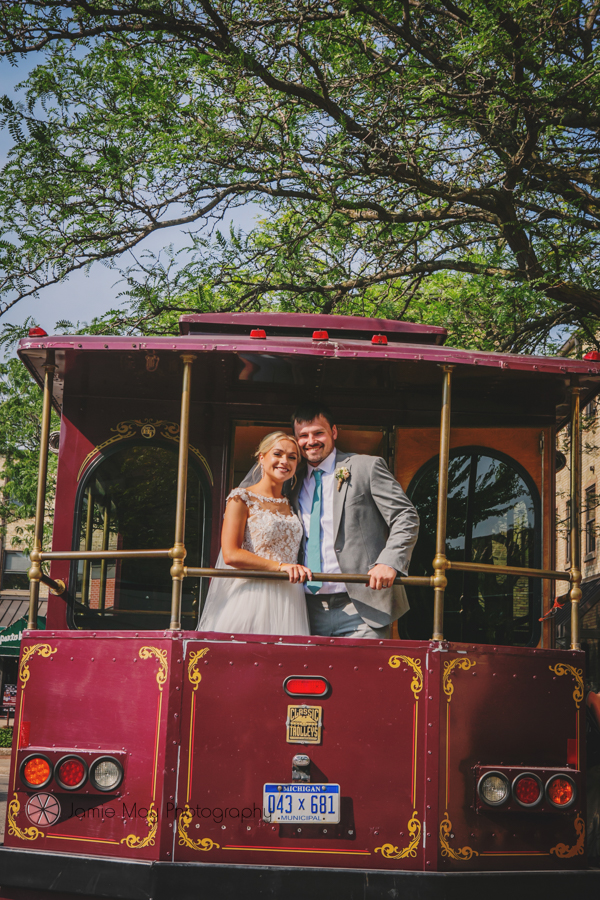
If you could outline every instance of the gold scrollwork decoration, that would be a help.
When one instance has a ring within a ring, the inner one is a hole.
[[[560,858],[570,858],[584,853],[585,839],[585,823],[580,814],[575,820],[574,825],[578,838],[575,844],[571,847],[563,843],[559,843],[554,847],[550,849],[550,853],[555,855]]]
[[[153,646],[142,646],[139,650],[139,657],[142,659],[149,659],[155,656],[159,663],[159,668],[156,677],[157,683],[160,691],[162,691],[163,687],[167,680],[168,670],[167,651]]]
[[[416,809],[408,823],[408,830],[410,837],[410,842],[406,848],[400,849],[392,844],[385,844],[380,847],[375,848],[375,852],[380,852],[382,856],[387,859],[401,859],[409,857],[413,858],[417,856],[417,850],[421,836],[421,824],[419,820]]]
[[[111,428],[112,436],[92,449],[82,462],[77,477],[78,482],[91,461],[106,448],[120,441],[140,436],[146,439],[150,439],[156,436],[179,443],[179,424],[175,422],[146,418],[142,419],[126,420],[117,424],[114,428]],[[213,474],[208,462],[201,452],[191,444],[188,449],[199,461],[204,468],[212,486],[214,483]]]
[[[194,840],[188,836],[187,831],[193,819],[193,814],[187,802],[186,805],[178,820],[178,830],[179,840],[178,842],[180,846],[186,846],[194,850],[206,852],[212,850],[213,848],[220,849],[220,845],[209,838],[202,838]]]
[[[454,690],[454,686],[452,682],[452,676],[455,669],[468,670],[476,665],[476,661],[463,657],[460,657],[444,662],[443,683],[443,690],[447,697],[448,704],[450,703]]]
[[[570,665],[562,663],[558,663],[553,666],[549,666],[550,671],[554,672],[558,676],[570,674],[575,679],[575,688],[573,693],[573,697],[577,709],[579,709],[584,696],[584,686],[582,669],[576,669]]]
[[[9,835],[16,837],[22,840],[33,841],[39,837],[43,838],[45,834],[34,826],[24,829],[19,828],[16,822],[16,819],[20,811],[20,805],[16,792],[9,804],[7,817],[8,823],[8,831]]]
[[[467,846],[454,850],[449,844],[449,838],[453,837],[452,830],[452,825],[446,810],[444,817],[440,823],[439,835],[440,843],[442,848],[441,855],[447,857],[457,860],[465,861],[470,859],[474,856],[479,856],[478,852]]]
[[[149,829],[148,834],[142,838],[135,835],[129,835],[121,840],[121,843],[125,843],[130,849],[141,849],[150,846],[154,846],[158,825],[158,815],[153,802],[150,805],[145,821]]]
[[[19,666],[19,678],[23,689],[30,678],[29,660],[32,656],[37,655],[47,658],[57,652],[57,648],[53,649],[49,644],[37,644],[27,647],[23,650]]]
[[[421,665],[421,660],[399,655],[392,655],[388,662],[389,666],[393,668],[399,668],[402,662],[408,665],[413,671],[413,676],[411,684],[411,689],[413,693],[415,700],[418,700],[418,696],[423,687],[423,675]]]
[[[193,686],[193,691],[196,691],[202,679],[201,673],[196,667],[197,662],[208,653],[210,648],[206,647],[196,651],[195,651],[190,654],[188,666],[188,677],[190,682]]]

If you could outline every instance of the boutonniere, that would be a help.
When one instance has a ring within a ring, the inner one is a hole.
[[[347,467],[342,467],[337,469],[335,473],[335,477],[338,483],[337,488],[338,492],[340,491],[343,483],[349,480],[350,476],[350,471]]]

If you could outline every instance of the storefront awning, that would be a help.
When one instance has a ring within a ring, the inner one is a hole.
[[[27,616],[24,616],[7,627],[0,632],[0,657],[13,657],[18,658],[20,651],[20,645],[23,632],[27,627]],[[45,617],[38,616],[37,623],[38,629],[44,629],[46,622]]]

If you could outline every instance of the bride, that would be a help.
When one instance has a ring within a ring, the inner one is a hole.
[[[310,633],[303,583],[312,577],[309,569],[297,563],[298,553],[303,532],[302,525],[282,493],[283,484],[294,477],[301,456],[296,439],[278,430],[263,438],[256,454],[262,477],[251,489],[235,488],[228,496],[222,531],[222,546],[216,568],[250,569],[271,572],[286,571],[289,581],[213,577],[208,593],[203,613],[197,627],[200,631],[289,635]]]

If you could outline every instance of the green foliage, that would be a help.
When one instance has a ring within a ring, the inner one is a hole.
[[[15,143],[0,179],[0,288],[4,308],[98,259],[123,271],[125,305],[92,324],[92,330],[169,333],[180,313],[201,310],[285,309],[387,316],[447,325],[453,342],[492,349],[549,349],[557,329],[577,330],[593,344],[600,314],[599,28],[600,9],[594,0],[557,4],[549,0],[363,1],[353,0],[208,0],[196,4],[127,0],[116,6],[76,0],[7,1],[0,6],[0,38],[10,59],[40,49],[46,56],[24,83],[24,103],[3,98],[0,111]],[[183,254],[154,257],[137,249],[149,234],[173,226],[190,228],[190,245]],[[222,218],[248,203],[257,204],[262,217],[248,234],[221,227]]]
[[[8,523],[30,519],[34,516],[37,485],[37,476],[40,442],[40,425],[42,405],[42,393],[21,362],[15,358],[10,358],[0,364],[0,476],[4,482],[0,497],[0,519],[4,532]],[[49,453],[49,472],[45,519],[45,534],[46,542],[50,538],[53,516],[53,505],[57,458]],[[17,527],[14,545],[27,550],[31,547],[33,524],[22,523]],[[53,412],[50,430],[58,430],[60,426],[58,416]]]
[[[0,747],[12,747],[13,731],[13,727],[5,727],[0,729]]]

